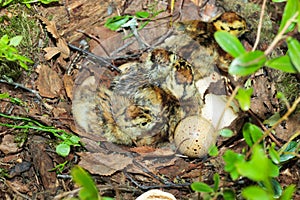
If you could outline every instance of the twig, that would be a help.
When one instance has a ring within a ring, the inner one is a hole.
[[[96,55],[87,51],[77,47],[69,43],[68,45],[71,49],[84,53],[82,54],[86,54],[86,55],[98,60],[101,62],[102,62],[108,65],[118,72],[121,73],[121,70],[114,65],[109,62],[104,58]]]
[[[266,0],[263,0],[262,8],[259,21],[257,33],[255,42],[253,47],[252,50],[253,51],[257,48],[260,38],[261,31],[262,27],[263,18],[265,10],[266,2]]]
[[[272,42],[264,53],[266,55],[270,54],[273,50],[278,42],[282,39],[283,39],[283,35],[284,35],[286,31],[289,27],[294,21],[297,17],[298,16],[298,12],[296,12],[287,22],[284,27],[276,36]]]
[[[143,190],[146,190],[158,188],[172,188],[177,187],[175,188],[182,187],[190,186],[191,183],[177,184],[172,183],[164,185],[152,185],[146,186],[148,185],[142,185],[140,184],[136,181],[124,170],[123,171],[123,172],[128,179],[135,185],[139,188]]]
[[[300,97],[298,97],[294,102],[290,109],[278,120],[275,124],[262,135],[263,136],[259,138],[253,145],[248,152],[246,156],[247,157],[249,157],[250,156],[252,151],[254,147],[258,145],[265,137],[269,136],[274,129],[283,121],[288,119],[288,118],[293,112],[296,108],[297,106],[300,102]]]
[[[219,127],[223,117],[226,111],[226,109],[230,107],[230,105],[237,93],[239,88],[241,87],[237,86],[232,93],[230,97],[226,103],[224,110],[223,110],[221,115],[216,126],[216,130],[218,130]]]
[[[30,200],[32,199],[28,196],[21,193],[14,187],[13,186],[10,182],[6,180],[4,184],[8,186],[9,188],[13,190],[13,192],[17,193],[15,194],[23,198],[24,199]]]
[[[26,87],[22,84],[14,82],[11,80],[7,80],[7,81],[3,79],[0,79],[0,82],[3,83],[15,86],[15,88],[20,88],[34,94],[39,100],[42,100],[42,97],[40,96],[38,91],[31,89],[30,89]]]
[[[250,108],[248,111],[248,112],[259,124],[261,128],[262,128],[264,132],[268,130],[261,121],[254,113]],[[269,136],[271,139],[271,140],[275,142],[278,147],[282,147],[282,144],[272,135],[274,134],[269,134]]]
[[[101,47],[102,49],[109,58],[110,56],[105,47],[104,47],[99,39],[91,34],[84,32],[86,31],[81,30],[77,30],[77,32],[79,32],[91,38],[97,42]]]

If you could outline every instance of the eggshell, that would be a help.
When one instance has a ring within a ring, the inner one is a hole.
[[[198,116],[189,116],[181,121],[177,126],[175,132],[174,137],[174,141],[176,146],[181,153],[189,157],[194,158],[201,157],[205,156],[208,152],[209,148],[216,143],[217,134],[211,122],[202,117]]]
[[[140,196],[137,198],[135,199],[138,200],[176,200],[176,199],[171,193],[160,191],[162,190],[155,189],[151,189],[153,190],[150,190],[144,193]]]

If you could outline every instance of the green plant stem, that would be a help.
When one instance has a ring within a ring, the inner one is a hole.
[[[218,121],[216,128],[217,131],[219,127],[222,119],[224,115],[227,108],[229,108],[231,103],[234,99],[240,87],[241,86],[237,86],[232,93],[230,97],[226,103],[224,110],[223,110],[221,115]]]
[[[281,148],[281,150],[277,153],[280,155],[283,153],[291,141],[298,137],[300,135],[300,131],[298,130],[293,136],[289,138],[289,141],[284,144]],[[299,157],[299,156],[300,155],[296,156]]]
[[[296,108],[297,106],[300,102],[300,97],[298,97],[294,102],[290,109],[288,109],[288,111],[274,124],[271,128],[266,131],[265,132],[260,139],[257,140],[250,149],[247,154],[246,157],[247,158],[251,155],[253,148],[259,144],[262,140],[270,134],[272,134],[272,131],[283,121],[288,119],[288,118],[293,112]]]
[[[293,17],[289,19],[282,30],[278,33],[272,42],[264,53],[266,56],[270,54],[273,50],[279,41],[283,39],[284,37],[284,35],[286,31],[289,27],[296,19],[298,15],[298,12],[297,12],[292,16]]]

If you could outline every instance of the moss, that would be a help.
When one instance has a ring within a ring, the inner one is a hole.
[[[40,32],[40,30],[38,26],[38,22],[36,18],[32,17],[33,14],[25,5],[15,4],[5,8],[7,14],[0,17],[0,36],[7,34],[11,38],[18,35],[24,36],[21,42],[17,47],[19,54],[27,57],[33,60],[37,60],[36,57],[40,51],[41,47],[38,47],[38,43]],[[0,76],[2,77],[4,75],[16,79],[18,78],[23,70],[18,64],[13,62],[10,62],[3,60],[0,65]]]
[[[278,79],[276,84],[277,90],[278,92],[282,92],[285,96],[290,104],[291,105],[300,95],[299,93],[300,89],[300,83],[295,74],[283,73],[282,72],[278,75]],[[281,108],[281,110],[286,110],[286,106],[283,101],[280,106]],[[295,113],[300,113],[300,104],[298,104]]]

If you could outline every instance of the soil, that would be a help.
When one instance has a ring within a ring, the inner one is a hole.
[[[94,57],[83,55],[66,44],[80,46],[84,40],[88,41],[89,47],[87,51],[103,58],[108,62],[116,66],[132,61],[143,55],[139,44],[134,37],[124,40],[122,31],[111,31],[104,26],[106,20],[110,17],[118,15],[131,14],[141,10],[150,11],[152,1],[143,1],[71,0],[47,5],[33,5],[31,17],[35,18],[41,32],[37,41],[41,42],[39,51],[31,55],[35,63],[30,73],[25,71],[12,83],[0,81],[0,94],[8,93],[11,98],[4,98],[0,100],[0,176],[0,199],[67,199],[78,195],[78,187],[72,180],[70,174],[71,168],[78,164],[92,174],[101,195],[118,199],[134,199],[145,191],[156,188],[172,193],[178,199],[201,199],[198,193],[193,192],[189,186],[196,181],[202,181],[208,184],[213,185],[213,177],[216,172],[221,178],[220,187],[229,188],[240,194],[243,187],[253,184],[250,180],[243,178],[237,181],[232,181],[228,173],[224,171],[224,163],[222,156],[226,150],[230,149],[239,153],[247,151],[248,147],[243,138],[241,128],[245,122],[251,122],[266,130],[262,122],[277,112],[284,114],[287,110],[276,97],[282,74],[269,69],[265,69],[251,78],[255,91],[252,98],[251,110],[247,112],[241,112],[239,118],[230,127],[234,129],[235,135],[230,138],[220,138],[217,143],[219,151],[218,156],[192,159],[176,154],[169,144],[163,144],[159,147],[133,147],[111,144],[98,135],[91,135],[82,131],[75,123],[72,116],[72,108],[73,89],[85,78],[91,74],[101,74],[98,78],[99,83],[106,83],[119,73],[104,62]],[[146,38],[146,43],[155,47],[155,43],[168,36],[169,27],[173,20],[200,19],[197,6],[189,1],[185,1],[181,8],[181,1],[176,1],[174,13],[168,10],[167,2],[161,2],[155,6],[156,11],[163,10],[158,16],[154,17],[148,25],[140,31],[141,38]],[[61,141],[50,131],[33,129],[26,126],[38,125],[34,122],[79,136],[84,146],[72,146],[69,154],[65,157],[59,156],[54,149]],[[294,183],[298,189],[293,199],[300,199],[300,160],[295,158],[282,165],[277,180],[283,188]],[[278,126],[274,137],[266,137],[265,144],[275,142],[278,148],[287,142],[299,129],[299,111]],[[267,2],[270,19],[275,26],[282,11],[281,7]],[[254,43],[252,32],[244,36],[241,41],[250,49]],[[299,76],[290,75],[290,84],[294,84],[299,94]],[[13,15],[8,8],[2,8],[1,15]],[[263,50],[267,44],[262,40],[259,47]],[[259,19],[259,12],[255,12],[252,17]],[[260,8],[261,4],[256,1],[251,3]],[[57,169],[61,163],[66,163],[62,169]],[[18,98],[21,102],[12,101],[12,98]],[[272,33],[276,34],[276,28],[272,28]],[[258,25],[250,24],[251,29]],[[14,125],[8,128],[5,124]],[[16,116],[10,119],[6,116]],[[24,118],[32,120],[27,122]],[[44,38],[49,38],[48,43]]]

